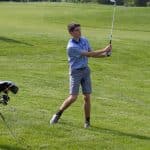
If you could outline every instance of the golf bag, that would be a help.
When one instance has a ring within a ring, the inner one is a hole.
[[[13,94],[17,94],[17,93],[19,89],[19,88],[15,85],[16,84],[10,81],[0,81],[0,93],[2,93],[2,95],[0,95],[0,104],[7,105],[9,100],[10,100],[10,96],[9,98],[8,94],[10,90]]]

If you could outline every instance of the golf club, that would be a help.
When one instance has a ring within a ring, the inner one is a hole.
[[[0,95],[0,104],[2,104],[6,106],[7,105],[9,100],[10,100],[10,96],[9,98],[8,94],[10,90],[13,94],[17,94],[19,89],[18,86],[14,85],[16,84],[10,81],[0,81],[0,94],[2,91],[3,95]],[[25,139],[23,138],[17,138],[17,137],[14,131],[13,132],[6,120],[3,114],[0,112],[0,117],[2,120],[4,124],[4,125],[8,130],[10,134],[17,143],[17,144],[24,145],[27,149],[31,149],[31,146],[30,146],[25,143]]]
[[[114,24],[115,13],[116,7],[116,1],[114,0],[110,0],[110,2],[114,3],[114,7],[112,19],[112,23],[111,27],[110,38],[109,44],[113,43],[112,42],[112,35]],[[113,52],[110,51],[106,53],[108,54],[107,55],[108,57],[112,55],[110,54]]]
[[[7,123],[5,119],[5,118],[1,112],[0,115],[4,123],[4,124],[7,128],[13,138],[18,142],[18,141],[15,135]]]
[[[4,125],[8,130],[10,134],[16,142],[16,143],[21,145],[25,147],[23,148],[30,150],[31,148],[31,146],[27,144],[26,145],[25,139],[20,137],[20,138],[17,137],[14,131],[12,131],[12,130],[8,124],[3,114],[0,112],[0,116],[4,124]]]
[[[115,14],[116,8],[116,1],[114,0],[110,0],[110,2],[114,3],[114,7],[112,19],[112,22],[110,36],[110,42],[109,42],[111,45],[112,41],[112,36],[114,25]]]
[[[17,94],[19,89],[20,88],[16,85],[14,85],[16,84],[10,81],[0,81],[0,93],[4,93],[1,95],[0,96],[0,104],[7,105],[10,99],[9,94],[8,96],[9,91],[13,93],[13,94]]]

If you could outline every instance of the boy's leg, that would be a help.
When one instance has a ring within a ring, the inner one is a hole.
[[[84,110],[85,118],[85,122],[84,127],[86,128],[90,127],[90,115],[91,107],[90,98],[90,94],[84,94]]]
[[[90,74],[90,70],[88,67],[85,71],[84,69],[84,76],[81,81],[83,96],[84,94],[84,107],[85,119],[85,123],[84,127],[87,128],[90,126],[90,112],[91,106],[90,99],[90,95],[92,92],[91,81]]]
[[[78,95],[70,95],[63,103],[60,107],[60,109],[59,110],[63,112],[63,111],[69,107],[77,98]]]
[[[70,78],[70,95],[63,103],[60,107],[57,113],[53,115],[53,116],[50,121],[50,125],[51,124],[57,123],[64,110],[68,108],[77,98],[79,92],[79,88],[81,79],[81,75],[76,72],[75,75],[71,75]]]
[[[57,123],[61,116],[64,110],[68,108],[77,98],[77,95],[70,95],[63,103],[57,113],[53,115],[53,116],[50,121],[50,124],[54,124]]]

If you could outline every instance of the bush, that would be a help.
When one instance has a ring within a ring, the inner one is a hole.
[[[124,0],[124,5],[127,6],[135,6],[135,0]]]
[[[135,0],[135,5],[138,6],[147,6],[147,4],[148,0]]]
[[[47,1],[54,2],[61,2],[61,0],[49,0]]]

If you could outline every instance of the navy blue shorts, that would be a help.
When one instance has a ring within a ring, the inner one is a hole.
[[[70,95],[78,95],[79,93],[79,88],[81,84],[82,89],[82,93],[85,94],[91,94],[92,90],[91,85],[90,70],[87,66],[86,68],[76,69],[72,70],[71,74],[70,75]]]

